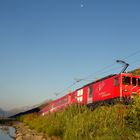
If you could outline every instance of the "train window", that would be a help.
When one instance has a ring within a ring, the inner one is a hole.
[[[133,77],[132,80],[132,85],[136,86],[136,78]]]
[[[123,84],[126,85],[130,85],[131,81],[131,78],[126,76],[123,76],[122,81]]]
[[[93,97],[92,96],[93,89],[91,85],[89,88],[89,97]]]
[[[114,86],[118,86],[119,84],[119,80],[117,76],[115,79],[114,77]]]
[[[140,77],[138,80],[138,86],[140,86]]]

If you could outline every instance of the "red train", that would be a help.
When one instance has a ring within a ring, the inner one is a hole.
[[[106,103],[111,103],[117,101],[129,102],[133,97],[135,95],[140,95],[140,76],[135,75],[128,73],[119,73],[121,74],[110,75],[108,76],[93,82],[86,85],[78,89],[73,92],[66,95],[58,99],[51,102],[39,112],[43,115],[44,115],[50,112],[54,112],[66,107],[70,105],[71,104],[76,104],[78,103],[89,106],[89,107],[94,108],[97,104],[105,102]]]

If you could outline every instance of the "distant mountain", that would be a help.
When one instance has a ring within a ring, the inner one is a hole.
[[[21,108],[14,108],[16,109],[12,109],[8,111],[8,116],[12,116],[20,112],[23,112],[25,110]]]
[[[34,105],[32,106],[28,107],[30,106],[28,106],[17,108],[12,109],[8,111],[8,116],[12,116],[17,114],[20,113],[25,112],[34,108],[38,107],[40,105]]]
[[[9,113],[1,108],[0,109],[0,117],[6,117],[8,114]]]

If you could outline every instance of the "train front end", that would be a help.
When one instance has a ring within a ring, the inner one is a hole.
[[[120,98],[125,100],[126,102],[130,100],[135,96],[140,96],[140,76],[127,73],[121,73],[120,76],[120,84],[121,82],[120,87]]]

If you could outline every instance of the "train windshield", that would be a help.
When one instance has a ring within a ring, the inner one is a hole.
[[[127,76],[123,76],[122,80],[122,84],[126,85],[130,85],[131,83],[131,78]]]

